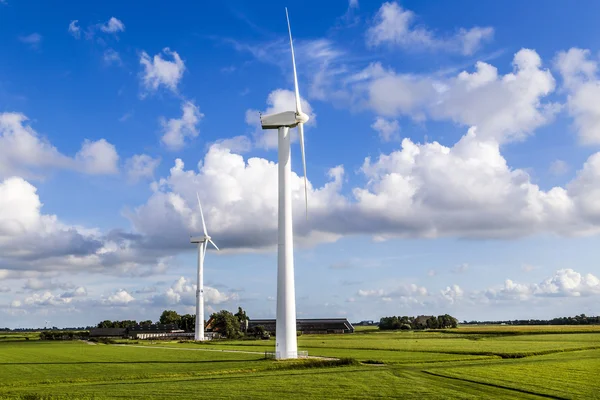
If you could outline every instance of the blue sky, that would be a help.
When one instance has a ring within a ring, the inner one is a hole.
[[[0,0],[0,207],[0,326],[87,325],[108,318],[157,319],[163,308],[193,314],[195,253],[188,236],[201,228],[194,193],[200,192],[210,233],[223,251],[208,253],[205,277],[209,310],[245,308],[252,318],[275,316],[277,157],[273,131],[260,131],[257,114],[293,108],[291,64],[284,7],[289,8],[297,60],[301,95],[312,120],[305,126],[309,187],[309,221],[304,221],[302,175],[298,142],[293,142],[295,258],[298,315],[304,317],[346,316],[353,321],[384,316],[449,313],[460,319],[531,318],[596,313],[600,286],[596,244],[600,227],[600,82],[597,71],[600,35],[593,19],[600,7],[597,3],[489,2],[295,2],[149,3],[143,8],[113,0],[96,5],[76,1],[53,6],[40,1]]]

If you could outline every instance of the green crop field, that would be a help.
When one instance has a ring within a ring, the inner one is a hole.
[[[501,399],[528,398],[600,399],[600,327],[519,327],[479,326],[443,331],[419,332],[380,332],[375,329],[360,329],[353,335],[306,335],[298,337],[300,350],[307,350],[309,355],[340,359],[315,359],[292,361],[273,361],[264,358],[264,351],[274,351],[274,340],[213,341],[199,344],[158,341],[133,341],[123,345],[90,344],[82,341],[40,341],[35,334],[0,334],[0,398],[54,399],[105,398],[175,399],[206,398],[314,399],[365,398],[472,399],[480,398]]]

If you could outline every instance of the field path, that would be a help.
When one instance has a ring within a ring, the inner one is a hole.
[[[264,355],[266,352],[259,352],[236,350],[213,349],[197,348],[184,348],[180,347],[160,346],[144,346],[140,345],[118,344],[112,345],[113,346],[120,346],[129,347],[144,348],[146,349],[150,348],[165,349],[176,350],[199,351],[217,352],[236,353]],[[312,356],[307,356],[306,358],[318,359],[329,360],[336,360],[337,358],[328,357]]]

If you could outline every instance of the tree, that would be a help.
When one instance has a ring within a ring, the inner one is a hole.
[[[237,338],[241,336],[240,325],[238,318],[230,312],[226,310],[222,310],[212,314],[210,318],[213,319],[213,330],[219,333],[228,338]]]
[[[168,310],[164,310],[159,319],[160,324],[176,324],[178,327],[181,321],[181,317],[176,311]]]
[[[246,331],[247,324],[246,323],[249,319],[245,311],[240,307],[238,307],[238,311],[234,316],[238,319],[241,329],[241,330]]]
[[[105,320],[99,323],[98,322],[97,328],[112,328],[113,326],[113,322],[109,320]]]
[[[150,320],[144,320],[146,321],[141,321],[140,324],[142,326],[149,326],[153,324],[154,323]]]
[[[195,330],[195,327],[196,315],[186,314],[180,317],[180,321],[179,328],[184,330],[187,332],[191,332]]]

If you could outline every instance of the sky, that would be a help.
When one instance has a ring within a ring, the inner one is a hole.
[[[305,216],[303,176],[297,132],[292,130],[292,179],[297,317],[345,317],[354,322],[391,315],[450,314],[461,320],[550,318],[578,314],[599,315],[600,282],[597,244],[600,231],[600,29],[595,20],[600,4],[590,1],[571,3],[524,2],[312,1],[147,2],[143,8],[130,2],[106,1],[99,4],[67,0],[58,6],[41,1],[0,0],[0,327],[89,326],[105,319],[157,320],[163,309],[194,314],[197,250],[188,238],[202,231],[196,191],[202,202],[208,230],[221,251],[210,250],[205,259],[206,313],[243,306],[250,318],[274,318],[276,309],[277,179],[277,131],[261,130],[259,114],[294,110],[293,79],[284,7],[289,9],[303,109],[311,117],[305,128],[308,187],[308,220]]]

